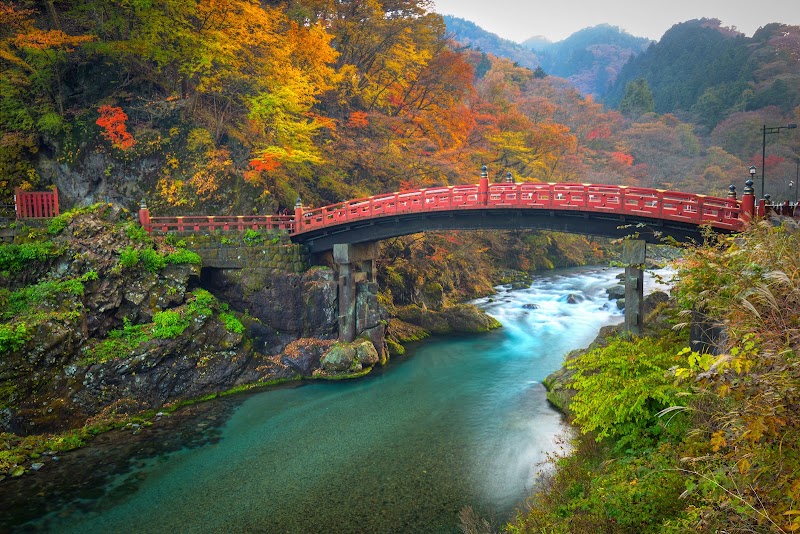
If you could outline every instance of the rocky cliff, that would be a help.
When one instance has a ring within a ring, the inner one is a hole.
[[[321,367],[320,358],[331,348],[336,331],[335,312],[336,286],[332,270],[323,267],[304,271],[307,265],[289,242],[261,243],[259,250],[273,250],[263,265],[239,270],[210,269],[201,276],[201,257],[176,245],[186,245],[172,236],[151,239],[122,211],[105,204],[54,219],[47,227],[15,227],[15,244],[0,246],[0,431],[28,434],[62,430],[84,424],[87,420],[157,408],[179,401],[206,396],[239,387],[310,376]],[[277,257],[288,261],[275,263]]]

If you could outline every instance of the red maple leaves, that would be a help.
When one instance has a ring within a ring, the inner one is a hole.
[[[132,135],[128,132],[125,124],[128,118],[127,114],[119,107],[114,107],[107,105],[103,105],[98,108],[100,116],[95,123],[103,129],[101,133],[103,137],[111,142],[113,147],[124,151],[129,149],[134,146],[136,142]]]

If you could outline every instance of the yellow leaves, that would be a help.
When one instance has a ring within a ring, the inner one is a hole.
[[[744,475],[749,472],[751,465],[748,459],[744,458],[737,462],[737,468],[740,474]]]
[[[163,178],[158,181],[156,188],[158,195],[166,201],[170,206],[181,206],[186,205],[189,203],[184,190],[184,182],[180,180],[172,180],[168,178]]]
[[[727,443],[724,432],[720,430],[713,433],[710,442],[713,452],[717,452],[723,447],[727,446]]]

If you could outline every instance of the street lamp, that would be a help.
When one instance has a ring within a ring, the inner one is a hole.
[[[765,169],[766,138],[767,134],[777,134],[783,129],[793,129],[797,128],[797,123],[791,123],[785,126],[773,127],[762,126],[762,164],[761,187],[761,196],[764,197]]]
[[[798,202],[798,189],[800,189],[800,156],[797,159],[796,173],[796,177],[794,182],[795,192],[795,206]]]

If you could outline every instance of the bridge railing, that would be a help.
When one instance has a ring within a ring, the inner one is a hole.
[[[322,227],[339,224],[358,219],[410,213],[480,207],[477,185],[445,187],[398,192],[368,197],[305,211],[299,231],[306,231]]]
[[[170,216],[149,217],[149,230],[154,230],[165,233],[170,232],[237,231],[242,231],[250,229],[257,230],[294,230],[294,216],[276,216],[254,215],[252,216]]]
[[[481,196],[480,185],[471,185],[431,188],[373,196],[306,211],[299,226],[294,231],[299,233],[356,220],[416,212],[428,212],[446,210],[492,208],[531,208],[585,211],[626,214],[698,224],[709,224],[718,228],[734,230],[741,228],[742,221],[739,217],[740,202],[734,198],[723,198],[654,189],[622,186],[566,183],[500,183],[489,185],[485,200]]]
[[[404,214],[454,210],[501,209],[546,209],[564,211],[578,211],[630,215],[695,224],[708,224],[719,229],[740,230],[745,220],[740,216],[741,202],[735,198],[723,198],[654,189],[613,185],[562,183],[509,183],[487,184],[485,180],[480,184],[430,188],[372,196],[313,209],[297,208],[294,216],[212,216],[150,217],[145,205],[140,213],[142,224],[149,230],[182,232],[264,230],[287,230],[295,234],[354,221]]]

